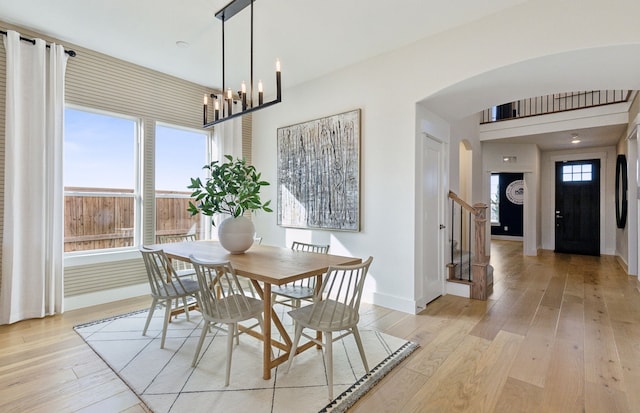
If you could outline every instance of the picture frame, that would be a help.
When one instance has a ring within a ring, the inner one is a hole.
[[[345,112],[280,128],[277,131],[277,224],[284,227],[349,231],[360,231],[360,109]]]

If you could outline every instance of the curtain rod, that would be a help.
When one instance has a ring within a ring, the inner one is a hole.
[[[29,42],[35,45],[35,40],[21,36],[20,35],[20,40]],[[65,48],[65,53],[69,55],[70,57],[74,57],[76,56],[76,52],[73,50],[66,50]],[[0,30],[0,34],[5,35],[7,35],[7,32],[3,30]],[[48,43],[45,47],[50,48],[50,46]]]

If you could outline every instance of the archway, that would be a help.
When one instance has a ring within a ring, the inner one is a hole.
[[[578,50],[536,58],[505,66],[470,78],[444,89],[422,101],[424,107],[448,122],[453,130],[468,117],[477,115],[483,109],[518,99],[570,91],[619,89],[640,90],[640,44],[611,46]],[[537,186],[529,189],[531,194],[537,195],[526,210],[529,216],[524,218],[533,224],[528,227],[535,233],[530,233],[527,237],[533,245],[529,245],[529,250],[535,252],[540,245],[541,236],[540,187],[539,172],[540,162],[538,161],[533,172]],[[451,148],[459,148],[450,152],[451,165],[456,165],[456,158],[461,164],[466,154],[460,150],[463,141],[479,148],[481,143],[479,136],[456,136],[452,134],[451,139]],[[483,194],[483,199],[473,199],[474,203],[478,201],[489,203],[489,197],[483,169],[482,174],[474,173],[472,180],[472,194]],[[635,245],[628,245],[629,250],[638,250],[637,241]],[[603,61],[616,62],[616,65],[602,65]],[[454,175],[460,171],[452,170],[450,174]]]

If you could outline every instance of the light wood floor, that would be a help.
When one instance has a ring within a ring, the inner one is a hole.
[[[626,276],[613,256],[591,257],[556,254],[546,251],[535,257],[522,257],[522,243],[510,241],[493,242],[491,250],[495,281],[494,294],[485,302],[450,296],[440,297],[417,316],[363,304],[361,324],[374,327],[381,331],[418,342],[422,346],[354,406],[351,412],[572,412],[640,412],[640,298],[635,277]],[[42,320],[29,320],[0,328],[0,412],[147,412],[146,408],[72,329],[73,325],[147,307],[149,298],[140,298],[66,313]]]

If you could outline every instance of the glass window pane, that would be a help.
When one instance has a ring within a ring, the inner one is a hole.
[[[564,175],[563,173],[563,181],[566,182],[570,182],[574,179],[572,179],[573,175],[569,173],[565,173]]]
[[[491,223],[499,223],[499,174],[492,174],[491,177],[490,191],[491,213]]]
[[[573,165],[572,168],[572,172],[577,174],[581,173],[581,171],[582,165]]]
[[[572,168],[571,165],[564,165],[563,168],[563,174],[570,174],[572,172]]]
[[[592,173],[590,172],[586,172],[588,173],[582,173],[582,181],[591,181],[592,179]]]
[[[66,187],[124,189],[132,191],[135,183],[134,145],[136,122],[132,120],[67,108],[65,112],[64,151],[64,183]]]
[[[590,164],[586,164],[582,165],[582,172],[592,172],[592,165]]]
[[[134,242],[136,179],[135,151],[137,125],[136,121],[120,117],[67,108],[65,112],[64,137],[64,187],[65,193],[64,252],[94,250],[132,246]]]
[[[167,191],[190,192],[187,188],[191,177],[199,177],[203,178],[207,175],[202,168],[208,162],[207,151],[207,133],[191,131],[159,125],[156,129],[156,156],[155,160],[156,170],[155,178],[157,191]]]
[[[207,172],[201,168],[208,163],[208,134],[204,132],[181,129],[174,127],[158,125],[156,129],[155,179],[156,191],[156,233],[157,241],[162,242],[164,236],[195,234],[200,239],[204,238],[202,233],[201,216],[190,217],[187,210],[191,192],[187,187],[191,183],[190,179],[198,177],[204,180]]]

